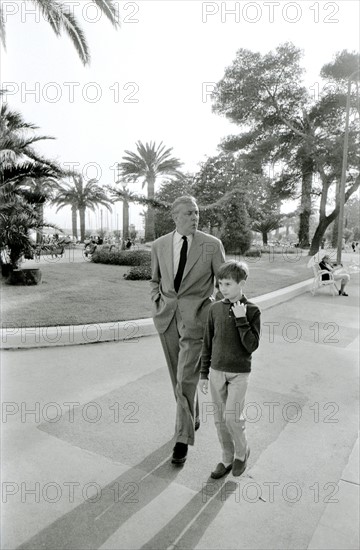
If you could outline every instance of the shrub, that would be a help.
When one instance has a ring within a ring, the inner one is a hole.
[[[137,266],[133,266],[127,274],[124,274],[124,278],[127,280],[147,280],[151,279],[151,267],[149,263],[146,264]]]
[[[263,247],[261,248],[261,252],[267,254],[292,254],[301,255],[301,253],[297,247],[283,246],[273,246],[269,247]]]
[[[150,250],[128,251],[110,251],[107,249],[97,249],[92,256],[92,261],[95,263],[100,263],[127,266],[131,266],[130,271],[123,276],[127,280],[147,280],[151,279],[151,254]]]
[[[250,224],[248,212],[246,207],[247,201],[243,190],[238,188],[231,192],[223,209],[222,216],[224,221],[221,233],[221,239],[225,249],[226,253],[241,254],[245,254],[250,247],[252,239],[252,234],[249,228]]]
[[[261,257],[261,250],[262,249],[253,247],[248,250],[247,250],[245,254],[244,253],[245,258],[248,257]]]
[[[146,250],[132,251],[111,251],[111,252],[107,249],[97,249],[92,256],[91,260],[95,263],[100,263],[117,265],[130,266],[138,266],[146,264],[150,264],[151,258],[151,252]]]

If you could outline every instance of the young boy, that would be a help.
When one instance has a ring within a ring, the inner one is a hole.
[[[218,270],[219,289],[224,296],[223,300],[213,303],[210,307],[203,341],[199,387],[204,394],[208,393],[209,377],[209,371],[211,366],[210,381],[210,387],[213,403],[215,407],[214,419],[222,451],[222,460],[211,473],[211,478],[219,479],[231,470],[234,476],[239,476],[245,471],[250,450],[247,444],[245,432],[245,419],[243,413],[246,392],[251,366],[252,353],[258,348],[260,332],[260,310],[256,305],[248,301],[243,294],[243,290],[249,271],[247,264],[233,260],[223,263]]]

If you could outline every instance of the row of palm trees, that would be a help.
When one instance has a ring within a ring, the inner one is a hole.
[[[155,185],[157,178],[165,175],[169,178],[181,179],[184,175],[178,170],[182,163],[177,159],[171,156],[172,149],[164,146],[162,142],[158,145],[154,142],[144,144],[140,140],[136,144],[137,153],[126,150],[121,162],[118,163],[119,175],[118,183],[122,183],[122,189],[107,186],[107,190],[111,192],[111,199],[106,193],[104,189],[100,187],[97,180],[93,178],[85,182],[82,174],[70,173],[67,182],[58,182],[51,178],[46,178],[33,182],[34,187],[39,185],[39,190],[50,204],[57,206],[57,211],[70,205],[72,216],[72,234],[78,239],[78,228],[77,221],[79,212],[80,224],[80,238],[83,242],[85,238],[85,213],[87,209],[94,211],[100,205],[111,211],[113,202],[119,201],[123,202],[123,230],[124,236],[128,236],[129,222],[128,216],[129,204],[132,198],[132,194],[127,187],[129,183],[142,182],[142,188],[147,187],[147,197],[145,201],[147,205],[147,210],[145,218],[145,241],[152,241],[155,235],[154,212],[151,202],[155,196]],[[43,204],[41,204],[40,213],[43,220]]]
[[[48,196],[52,204],[58,206],[57,211],[66,206],[70,206],[72,213],[72,231],[74,236],[78,237],[77,224],[77,212],[79,212],[80,222],[80,237],[83,242],[85,235],[85,214],[86,208],[94,211],[100,204],[111,211],[111,204],[116,201],[123,201],[123,227],[124,237],[128,232],[128,210],[132,195],[126,185],[140,181],[143,189],[147,187],[147,212],[145,218],[145,241],[152,241],[155,235],[154,212],[151,202],[155,196],[155,184],[158,177],[165,176],[169,178],[181,179],[183,175],[179,169],[182,163],[171,155],[172,149],[164,146],[162,142],[158,145],[154,142],[144,144],[139,140],[136,144],[136,152],[126,150],[122,162],[118,163],[119,175],[118,183],[122,183],[122,189],[106,186],[111,193],[112,198],[107,197],[105,190],[99,186],[96,179],[91,179],[85,183],[81,175],[71,174],[70,183],[58,184]]]
[[[37,153],[33,147],[40,141],[53,138],[36,134],[37,127],[25,121],[19,113],[10,109],[7,104],[3,102],[0,112],[0,250],[10,249],[13,265],[17,264],[20,257],[30,249],[31,243],[29,236],[31,230],[36,230],[39,240],[42,227],[55,226],[44,221],[44,207],[46,203],[54,204],[58,210],[70,205],[72,213],[73,235],[78,238],[77,217],[79,212],[80,220],[80,239],[85,240],[85,209],[95,210],[100,204],[111,211],[111,204],[116,201],[122,201],[126,212],[131,194],[126,186],[133,182],[141,181],[143,187],[147,186],[148,211],[146,217],[145,240],[154,240],[154,214],[150,203],[154,197],[156,180],[160,175],[178,179],[183,176],[179,170],[181,162],[171,155],[172,149],[153,142],[143,144],[140,140],[136,144],[136,152],[126,151],[119,165],[119,181],[123,186],[122,192],[118,187],[108,187],[112,194],[110,198],[95,178],[85,182],[81,174],[66,172],[55,162],[45,158]]]
[[[28,133],[38,129],[35,125],[26,123],[20,114],[10,109],[4,102],[1,107],[0,120],[0,252],[10,248],[13,266],[17,264],[22,254],[30,249],[31,243],[29,236],[30,230],[36,230],[38,235],[43,226],[55,226],[44,221],[44,204],[53,203],[60,209],[69,205],[72,211],[73,233],[77,237],[77,211],[80,216],[80,231],[81,239],[85,239],[85,212],[87,208],[93,210],[100,204],[111,210],[111,203],[117,200],[122,200],[124,209],[124,219],[126,224],[130,194],[126,184],[142,180],[143,187],[147,185],[148,200],[154,198],[156,177],[167,174],[170,178],[182,176],[178,169],[181,165],[180,161],[171,156],[171,149],[166,149],[162,143],[158,146],[152,142],[143,145],[140,141],[136,144],[137,152],[125,151],[126,154],[119,165],[119,182],[124,186],[121,193],[118,188],[112,189],[112,199],[108,199],[105,192],[94,179],[84,182],[81,175],[64,171],[58,164],[37,154],[33,147],[38,141],[54,138]],[[62,0],[30,0],[57,36],[65,34],[70,38],[83,64],[87,65],[90,61],[89,47],[84,33],[74,12]],[[113,0],[91,0],[97,9],[108,19],[115,29],[119,28],[119,15],[117,3]],[[145,236],[148,241],[154,239],[154,215],[150,201],[146,218]],[[5,49],[6,43],[6,16],[0,3],[0,41]],[[6,90],[0,92],[0,99]]]

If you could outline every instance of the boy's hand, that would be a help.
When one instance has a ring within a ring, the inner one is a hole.
[[[246,315],[246,305],[243,304],[239,301],[235,303],[234,304],[232,307],[233,312],[236,318],[245,317]]]
[[[200,389],[202,393],[206,395],[208,393],[208,389],[209,381],[206,379],[200,379],[199,384]]]

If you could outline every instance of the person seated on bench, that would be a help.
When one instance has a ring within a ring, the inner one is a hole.
[[[335,281],[341,280],[341,287],[339,291],[339,295],[348,296],[348,295],[345,291],[346,286],[350,280],[350,275],[344,270],[342,265],[337,266],[336,264],[332,263],[329,256],[325,254],[319,264],[319,267],[324,270],[331,272]],[[322,275],[322,280],[327,280],[331,277],[328,274],[324,273]]]

